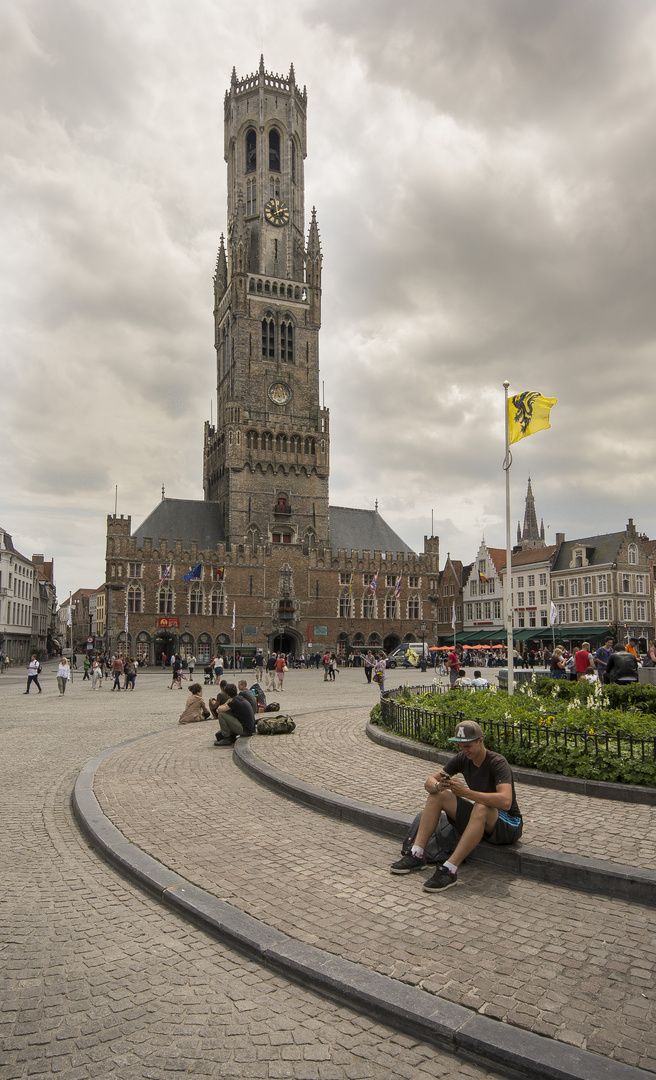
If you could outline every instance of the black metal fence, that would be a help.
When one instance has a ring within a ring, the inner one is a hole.
[[[555,750],[580,751],[593,756],[601,754],[647,762],[656,760],[656,737],[637,738],[629,733],[608,733],[557,729],[551,724],[514,724],[508,721],[487,721],[479,718],[478,722],[490,742],[490,735],[498,749],[511,745],[523,748],[551,747]],[[394,701],[393,691],[381,700],[382,724],[396,734],[418,741],[428,741],[423,737],[427,733],[439,733],[443,740],[449,737],[464,718],[461,714],[447,714]],[[411,688],[413,693],[432,692],[431,687]]]

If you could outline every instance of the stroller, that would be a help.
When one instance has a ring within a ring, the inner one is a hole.
[[[211,664],[204,667],[204,685],[211,685],[213,681],[214,674],[214,670]]]

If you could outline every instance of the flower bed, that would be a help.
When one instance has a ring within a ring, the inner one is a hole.
[[[538,768],[542,771],[590,779],[656,786],[656,721],[652,710],[656,708],[656,687],[603,687],[598,684],[568,683],[542,678],[522,687],[511,697],[495,689],[473,693],[458,691],[446,694],[424,692],[419,694],[406,687],[372,710],[371,720],[399,734],[412,737],[435,747],[453,749],[448,740],[459,720],[475,719],[484,730],[488,748],[499,751],[513,764]]]

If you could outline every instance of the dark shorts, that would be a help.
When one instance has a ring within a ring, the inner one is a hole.
[[[499,816],[492,834],[485,834],[485,840],[490,843],[500,845],[513,843],[520,839],[523,828],[522,824],[512,825],[505,821]],[[461,835],[464,831],[469,821],[474,804],[468,800],[457,796],[457,807],[455,821],[449,819]]]

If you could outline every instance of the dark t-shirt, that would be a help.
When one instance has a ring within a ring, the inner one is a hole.
[[[238,695],[246,700],[251,707],[254,714],[257,710],[257,702],[254,693],[248,689],[240,690]]]
[[[499,815],[504,820],[514,823],[513,819],[522,819],[517,803],[512,772],[507,760],[501,755],[486,749],[485,759],[478,768],[463,753],[459,753],[444,766],[444,771],[451,777],[461,772],[467,785],[471,790],[486,793],[495,793],[499,784],[510,784],[512,791],[512,802],[510,808],[506,811],[499,811]]]
[[[253,711],[247,700],[239,695],[239,694],[228,701],[230,711],[234,717],[241,722],[243,729],[245,735],[250,735],[254,733],[255,729],[255,720]]]

